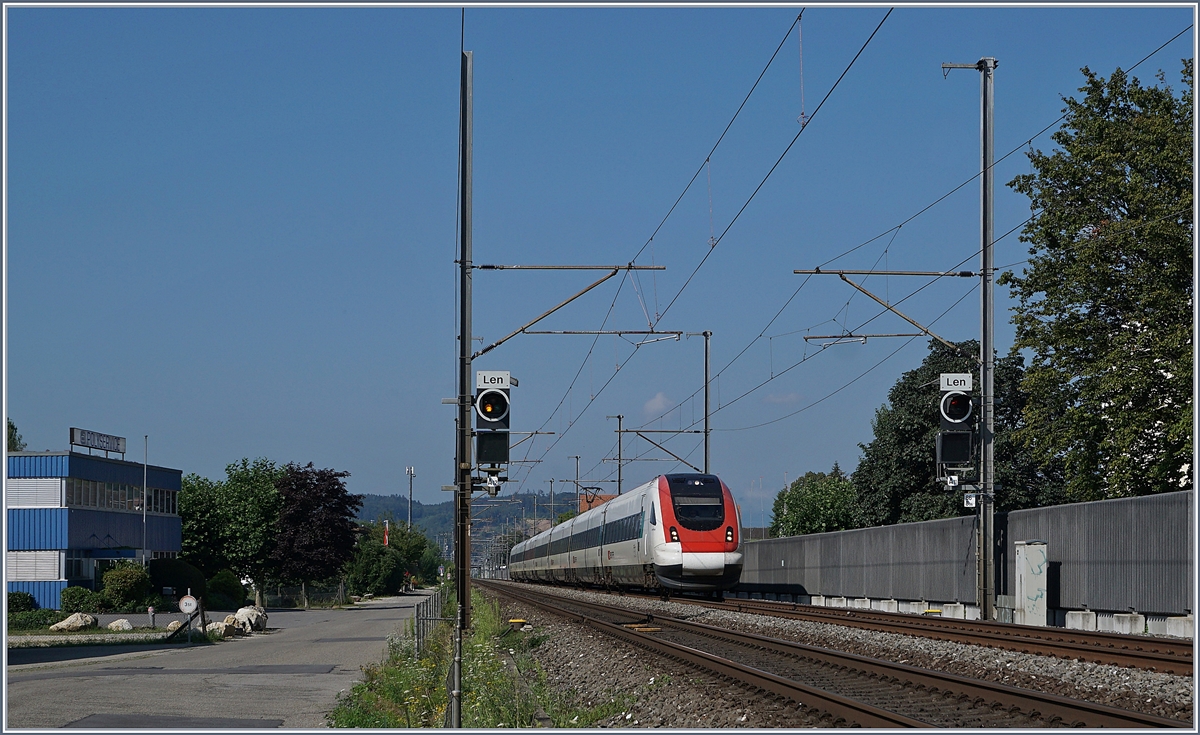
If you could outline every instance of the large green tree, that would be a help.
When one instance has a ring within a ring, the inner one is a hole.
[[[270,554],[275,544],[276,523],[280,510],[280,499],[276,484],[283,471],[272,461],[261,457],[253,461],[244,458],[227,466],[225,481],[214,481],[191,474],[183,478],[179,501],[179,508],[183,529],[183,547],[181,556],[201,569],[207,578],[228,567],[241,578],[251,580],[259,594],[272,569]],[[256,603],[261,604],[261,597],[256,595]]]
[[[1017,177],[1008,185],[1029,197],[1034,215],[1021,234],[1032,256],[1022,274],[1003,273],[1000,283],[1009,285],[1015,298],[1016,347],[1033,353],[1022,384],[1029,400],[1018,436],[1041,465],[1063,464],[1067,496],[1073,502],[1192,488],[1193,208],[1193,64],[1186,59],[1182,72],[1183,89],[1177,94],[1159,73],[1160,86],[1143,86],[1118,68],[1107,81],[1085,68],[1081,99],[1065,98],[1066,121],[1053,138],[1060,148],[1052,153],[1029,152],[1032,173]]]
[[[774,502],[770,532],[773,537],[788,536],[842,530],[860,527],[862,520],[855,488],[836,462],[830,472],[809,472],[794,481],[778,494]]]
[[[956,516],[973,512],[963,508],[961,492],[952,492],[936,479],[936,436],[939,430],[940,373],[972,373],[978,386],[978,362],[971,357],[980,353],[977,340],[959,342],[955,351],[931,339],[928,354],[919,367],[904,373],[889,391],[887,404],[878,409],[872,422],[873,438],[869,444],[859,446],[864,454],[851,478],[859,499],[863,525],[872,526]],[[1013,433],[1020,429],[1026,398],[1021,389],[1023,358],[1015,353],[997,360],[994,376],[994,401],[996,509],[1002,511],[1061,503],[1060,483],[1056,466],[1038,467],[1025,446],[1013,440]]]
[[[294,463],[288,464],[276,481],[280,502],[280,510],[275,520],[274,543],[269,556],[272,567],[272,576],[281,581],[302,583],[327,580],[337,575],[354,554],[356,535],[355,515],[362,505],[362,498],[347,491],[344,480],[351,473],[329,469],[317,469],[311,462],[304,466]]]

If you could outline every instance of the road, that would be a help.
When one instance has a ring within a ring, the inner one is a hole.
[[[424,595],[416,593],[367,601],[345,610],[268,611],[268,631],[204,646],[104,646],[69,648],[15,649],[8,650],[6,728],[113,728],[122,729],[314,728],[325,726],[325,715],[336,705],[337,695],[361,679],[361,667],[382,661],[388,634],[400,630]]]

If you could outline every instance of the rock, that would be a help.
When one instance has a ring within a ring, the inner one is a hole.
[[[238,630],[238,626],[224,622],[219,621],[210,623],[206,628],[206,632],[210,633],[214,632],[218,632],[222,638],[228,638],[234,636]]]
[[[261,608],[253,606],[249,606],[239,609],[234,615],[238,626],[244,632],[249,633],[255,631],[263,631],[266,629],[267,617],[265,611]]]
[[[84,613],[75,613],[66,619],[51,626],[49,630],[58,632],[69,631],[76,631],[97,626],[97,620],[94,616]]]
[[[128,619],[119,619],[111,622],[107,625],[108,630],[119,631],[131,630],[134,628]]]
[[[178,620],[174,620],[167,625],[167,629],[169,632],[173,632],[177,630],[183,626],[183,622]]]

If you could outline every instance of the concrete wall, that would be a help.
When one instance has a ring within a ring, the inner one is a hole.
[[[1049,563],[1048,605],[1061,618],[1069,608],[1125,613],[1130,609],[1149,614],[1179,616],[1191,612],[1195,570],[1193,550],[1194,493],[1180,492],[1152,496],[1074,504],[996,514],[997,595],[1015,595],[1014,541],[1046,539]],[[747,542],[742,577],[734,592],[798,598],[815,595],[831,598],[863,598],[974,604],[976,596],[974,516],[924,522]]]

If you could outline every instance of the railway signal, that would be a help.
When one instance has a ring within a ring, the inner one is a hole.
[[[489,465],[497,467],[508,463],[510,446],[509,434],[510,422],[510,388],[517,386],[517,381],[511,378],[509,371],[476,371],[477,386],[474,404],[476,417],[476,459],[479,465]]]
[[[939,405],[940,430],[936,439],[936,461],[940,468],[966,469],[974,456],[974,400],[970,394],[973,384],[973,376],[969,373],[948,373],[940,375],[941,393]]]

